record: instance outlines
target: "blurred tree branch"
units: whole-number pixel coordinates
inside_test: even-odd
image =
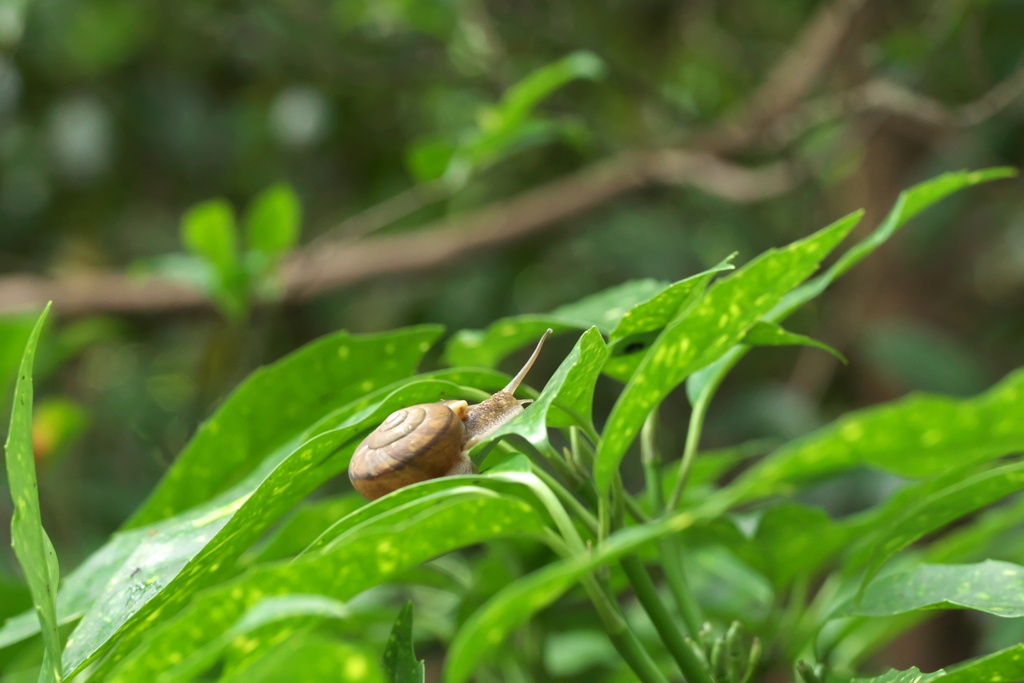
[[[454,262],[469,253],[495,247],[534,234],[630,191],[656,184],[691,186],[733,202],[758,201],[785,193],[804,178],[798,167],[781,161],[750,169],[725,159],[766,140],[782,146],[818,122],[834,117],[880,111],[907,116],[943,128],[967,127],[982,122],[1019,97],[1024,87],[1024,67],[974,102],[955,109],[887,81],[873,80],[837,96],[808,102],[808,96],[837,53],[866,0],[836,0],[816,12],[742,108],[719,125],[695,136],[690,148],[624,152],[518,196],[425,225],[413,232],[368,238],[370,234],[448,195],[442,186],[416,186],[341,223],[336,229],[296,251],[282,264],[283,301],[302,301],[330,289],[382,275],[411,272]],[[211,306],[206,294],[174,280],[157,278],[143,279],[112,271],[93,271],[50,278],[20,273],[0,278],[0,313],[35,308],[52,299],[59,311],[70,314],[197,309]]]
[[[412,232],[353,242],[349,233],[336,240],[314,242],[294,252],[281,267],[284,301],[303,300],[330,289],[380,275],[410,272],[451,262],[470,252],[493,247],[533,234],[623,193],[655,183],[691,185],[734,202],[755,201],[783,193],[793,186],[798,176],[785,164],[772,164],[760,169],[748,169],[709,155],[676,150],[648,152],[626,152],[508,200],[467,213],[446,218]],[[14,275],[0,278],[0,312],[26,310],[52,299],[62,313],[77,315],[104,312],[142,312],[204,308],[212,305],[204,293],[169,279],[135,278],[118,272],[96,271],[52,279],[31,275]],[[365,225],[376,226],[380,219],[370,216]],[[364,225],[354,219],[352,225]]]

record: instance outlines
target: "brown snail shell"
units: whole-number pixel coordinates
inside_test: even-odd
[[[426,480],[454,474],[473,473],[472,463],[462,451],[466,438],[465,420],[468,413],[467,401],[447,401],[435,403],[414,405],[394,412],[362,442],[353,455],[349,469],[349,478],[356,490],[366,498],[373,500],[404,486]]]
[[[475,473],[476,469],[466,453],[472,446],[523,410],[524,401],[514,398],[514,392],[536,360],[546,338],[553,330],[549,329],[543,336],[527,363],[505,388],[479,404],[471,406],[462,399],[410,406],[394,412],[357,447],[349,464],[349,479],[356,490],[369,500],[374,500],[405,486],[438,477]]]

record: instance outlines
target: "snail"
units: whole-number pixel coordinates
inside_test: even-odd
[[[531,402],[514,398],[514,393],[536,360],[551,329],[547,329],[524,366],[505,388],[478,404],[470,405],[466,400],[449,400],[406,407],[394,412],[361,442],[353,454],[348,470],[350,482],[359,493],[369,500],[374,500],[405,486],[439,477],[474,473],[478,471],[466,453],[489,434],[524,410],[523,405]]]

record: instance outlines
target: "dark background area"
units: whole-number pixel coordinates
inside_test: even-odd
[[[803,236],[858,207],[868,210],[860,235],[875,227],[904,187],[947,170],[1024,164],[1024,4],[1018,0],[925,2],[639,1],[390,0],[321,2],[177,2],[154,0],[38,0],[0,16],[0,331],[0,371],[12,373],[7,346],[20,353],[20,322],[39,297],[55,298],[56,322],[49,326],[37,369],[37,452],[44,517],[65,569],[71,568],[110,534],[144,498],[203,417],[253,368],[331,330],[376,331],[423,322],[478,329],[503,315],[544,311],[632,278],[680,279],[739,251],[738,263]],[[919,390],[971,396],[1024,362],[1024,182],[1017,178],[964,191],[928,212],[792,321],[792,329],[821,338],[848,356],[848,367],[816,350],[761,350],[738,367],[711,409],[704,443],[709,449],[760,437],[792,438],[848,411]],[[508,243],[493,243],[401,273],[387,270],[258,305],[245,321],[226,319],[210,305],[155,296],[130,310],[75,283],[147,270],[165,278],[177,262],[179,217],[196,202],[224,196],[240,210],[258,193],[279,180],[293,185],[304,207],[303,245],[360,245],[493,208],[492,223],[523,193],[554,187],[529,234]],[[540,104],[537,112],[559,124],[558,133],[511,150],[454,189],[429,180],[414,159],[436,145],[454,144],[478,126],[478,113],[533,70],[579,50],[590,50],[604,63],[604,78],[571,82]],[[612,191],[598,184],[556,185],[603,164],[625,178],[629,151],[696,153],[691,170],[670,176],[645,167],[646,181]],[[885,494],[892,482],[867,475],[816,493],[838,515]],[[667,453],[679,453],[688,407],[675,395],[664,409]],[[971,621],[958,615],[927,626],[932,641],[978,639]],[[400,197],[396,219],[365,235],[365,212]],[[535,386],[557,365],[573,341],[559,338],[543,356]],[[596,414],[608,414],[617,386],[603,379]],[[933,646],[906,664],[945,663]],[[8,535],[9,500],[0,496],[0,538]],[[16,572],[5,540],[0,575]],[[582,198],[581,208],[561,217],[559,206]]]

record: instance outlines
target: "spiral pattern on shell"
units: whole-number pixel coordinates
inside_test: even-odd
[[[443,402],[410,406],[394,412],[376,429],[367,436],[354,452],[349,468],[349,478],[355,489],[366,498],[373,500],[408,485],[448,474],[459,457],[465,438],[464,421]]]

